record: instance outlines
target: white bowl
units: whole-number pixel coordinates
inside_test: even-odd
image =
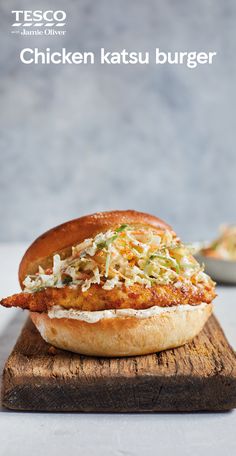
[[[212,258],[205,255],[199,249],[194,255],[198,262],[205,265],[205,271],[211,278],[217,282],[232,284],[236,285],[236,261],[231,261],[229,260]],[[207,245],[207,243],[194,243],[197,249]]]

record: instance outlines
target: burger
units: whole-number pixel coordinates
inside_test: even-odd
[[[22,292],[1,300],[1,305],[8,307],[18,307],[29,310],[31,319],[45,341],[58,348],[86,355],[108,357],[143,355],[179,346],[188,342],[199,333],[212,312],[212,302],[215,296],[215,285],[192,255],[191,249],[183,244],[169,225],[155,216],[131,210],[121,211],[100,212],[67,222],[48,231],[35,240],[25,253],[19,267],[19,279]]]

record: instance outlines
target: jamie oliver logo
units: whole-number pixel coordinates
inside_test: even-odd
[[[62,31],[62,29],[66,24],[66,12],[62,10],[55,10],[57,11],[49,10],[44,11],[40,10],[12,10],[11,12],[13,16],[12,31],[10,32],[25,35],[58,35],[65,34],[65,30]]]

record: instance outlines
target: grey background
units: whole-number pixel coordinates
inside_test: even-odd
[[[12,1],[0,0],[0,72],[1,76],[0,89],[0,152],[1,156],[0,179],[0,241],[30,241],[43,231],[68,219],[99,210],[134,208],[156,214],[171,223],[185,240],[205,239],[215,235],[219,223],[236,221],[235,209],[236,171],[235,135],[236,94],[235,87],[236,65],[236,1],[200,0],[196,2],[169,0],[144,0]],[[19,60],[19,49],[36,46],[98,52],[103,45],[108,50],[154,50],[156,46],[163,50],[193,50],[218,51],[215,65],[207,65],[191,70],[183,66],[136,66],[22,65]],[[11,9],[65,9],[67,13],[67,33],[65,38],[51,37],[16,37],[10,33],[12,18],[10,13]]]

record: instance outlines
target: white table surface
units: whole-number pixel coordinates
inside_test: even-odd
[[[223,413],[157,414],[75,414],[14,412],[0,409],[0,455],[15,456],[15,455],[36,456],[73,454],[87,456],[96,455],[100,456],[157,455],[173,456],[184,455],[233,456],[236,452],[236,411]],[[19,244],[0,244],[0,293],[1,297],[9,295],[18,291],[17,272],[19,261],[25,249],[25,245]],[[5,361],[13,346],[27,316],[25,312],[15,309],[6,309],[0,308],[0,368],[2,369]],[[236,349],[236,287],[219,287],[215,308],[215,312],[221,323],[232,346]]]

